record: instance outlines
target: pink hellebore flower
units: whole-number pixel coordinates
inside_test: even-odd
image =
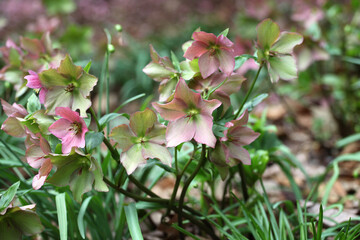
[[[39,144],[34,144],[29,147],[26,151],[26,159],[30,166],[39,170],[38,174],[34,176],[32,184],[33,188],[36,190],[40,189],[42,185],[43,185],[51,170],[53,166],[51,162],[50,158],[46,158],[45,156],[49,154],[51,151],[50,147],[47,141],[40,135],[40,137]]]
[[[84,121],[77,112],[73,111],[67,107],[57,107],[55,110],[56,115],[62,116],[62,118],[53,123],[49,128],[50,132],[57,137],[62,140],[62,152],[65,154],[70,153],[72,147],[78,147],[80,148],[85,147],[85,133],[89,131]]]
[[[194,32],[193,37],[195,41],[192,44],[187,50],[184,55],[185,58],[192,60],[195,58],[199,58],[199,66],[202,77],[205,78],[209,77],[209,76],[220,68],[221,71],[228,75],[230,75],[233,71],[235,66],[234,51],[233,47],[234,45],[228,38],[222,35],[217,37],[213,34],[200,31],[201,32]]]
[[[181,78],[176,87],[174,98],[172,101],[166,104],[153,103],[153,107],[157,110],[164,119],[170,121],[166,133],[167,147],[175,147],[181,143],[189,141],[193,138],[199,143],[205,144],[211,147],[215,147],[216,139],[212,130],[213,123],[212,112],[221,105],[220,101],[215,99],[211,100],[203,100],[200,94],[192,91],[189,88],[186,84],[184,79]]]
[[[246,165],[250,165],[251,161],[250,156],[248,152],[243,146],[252,143],[260,134],[255,132],[250,128],[245,126],[248,120],[248,112],[246,111],[239,119],[228,122],[225,125],[225,127],[229,128],[224,131],[224,137],[220,138],[220,143],[217,144],[215,149],[210,156],[210,160],[219,167],[220,172],[223,179],[226,177],[228,167],[236,166],[240,162]]]
[[[15,137],[25,137],[26,135],[26,131],[25,126],[22,125],[21,122],[28,114],[27,110],[21,105],[14,103],[11,105],[5,101],[6,100],[1,99],[1,103],[4,111],[5,113],[8,117],[3,123],[1,127],[1,131],[2,130],[8,134]]]
[[[44,104],[45,100],[45,96],[46,96],[47,89],[43,87],[40,81],[39,77],[37,73],[31,70],[28,71],[30,75],[28,75],[24,77],[27,81],[27,82],[26,86],[33,89],[40,89],[39,96],[40,103]]]

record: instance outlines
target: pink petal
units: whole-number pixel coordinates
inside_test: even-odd
[[[71,122],[81,122],[82,119],[80,117],[78,112],[74,111],[73,111],[68,107],[56,107],[55,110],[55,114],[64,118],[70,121]]]
[[[24,77],[27,81],[27,82],[26,86],[30,88],[37,89],[42,87],[39,77],[37,73],[31,70],[29,70],[29,74],[31,74]]]
[[[39,94],[39,100],[41,104],[44,104],[45,103],[46,93],[49,91],[45,88],[41,88]]]
[[[222,49],[218,52],[217,56],[220,63],[220,70],[226,74],[226,75],[230,76],[233,72],[235,65],[235,60],[232,52],[229,51],[224,49]]]
[[[195,120],[196,124],[196,130],[195,134],[194,139],[199,143],[205,144],[213,148],[214,148],[216,143],[216,139],[213,133],[212,128],[213,124],[212,117],[204,115],[198,115]]]
[[[198,105],[198,104],[201,100],[201,95],[198,93],[193,92],[187,85],[184,79],[180,78],[180,79],[176,87],[175,92],[174,99],[181,100],[188,106],[185,107],[188,107],[192,105]]]
[[[187,106],[185,102],[180,99],[176,99],[174,98],[171,102],[166,104],[152,103],[152,105],[156,110],[156,111],[160,113],[160,114],[164,119],[169,121],[173,121],[185,116],[186,115],[185,110]]]
[[[217,39],[216,45],[217,44],[221,46],[221,47],[232,48],[234,45],[234,43],[228,39],[228,38],[223,35],[220,35]]]
[[[229,156],[232,158],[239,160],[244,164],[247,165],[251,165],[251,161],[250,156],[247,150],[241,147],[239,147],[235,145],[230,143],[228,146],[229,152]]]
[[[184,55],[184,57],[190,60],[192,60],[197,57],[199,57],[208,52],[208,48],[207,50],[208,45],[202,42],[196,41],[192,43],[192,44],[187,50]]]
[[[12,117],[20,117],[22,118],[29,114],[28,113],[26,109],[23,106],[16,103],[14,103],[11,105],[5,101],[6,100],[1,99],[1,103],[4,111],[7,116]]]
[[[241,146],[247,145],[251,143],[256,139],[257,139],[260,134],[260,133],[255,132],[251,129],[247,127],[243,127],[237,126],[229,129],[227,134],[228,138],[231,138],[236,145]]]
[[[181,143],[189,141],[194,137],[196,129],[196,125],[193,119],[184,117],[173,122],[169,123],[166,133],[167,147],[174,147],[180,144]]]
[[[1,130],[14,137],[25,137],[26,135],[25,129],[24,127],[17,118],[13,117],[10,117],[4,121],[1,127]]]
[[[40,189],[43,185],[46,179],[50,172],[51,172],[52,168],[51,160],[48,157],[43,163],[40,169],[39,170],[38,174],[34,176],[32,183],[32,186],[34,190],[36,190]]]
[[[110,137],[118,143],[118,147],[122,149],[123,152],[126,152],[134,144],[132,141],[132,139],[136,138],[136,135],[131,131],[130,127],[126,124],[123,124],[113,128],[111,132]]]
[[[199,41],[207,44],[208,46],[210,43],[215,44],[217,40],[217,37],[212,33],[208,33],[201,31],[197,32],[194,32],[192,36],[195,41]]]
[[[199,107],[200,110],[201,108],[201,114],[204,115],[211,116],[212,112],[221,105],[221,103],[220,101],[216,99],[211,99],[213,100],[204,100],[200,101],[197,107]]]
[[[39,145],[33,145],[27,149],[26,152],[25,156],[29,165],[34,168],[40,168],[43,163],[45,159],[44,158],[45,154],[44,153]]]
[[[61,139],[65,137],[68,133],[70,128],[71,128],[72,122],[64,118],[62,118],[58,120],[51,125],[48,130],[55,136]]]
[[[72,147],[77,147],[81,148],[85,147],[85,138],[79,135],[75,135],[71,132],[69,132],[62,140],[62,152],[65,154],[67,154],[71,152]]]
[[[211,74],[218,70],[219,66],[219,62],[217,58],[209,52],[204,53],[199,59],[199,67],[202,77],[205,78],[209,77]]]

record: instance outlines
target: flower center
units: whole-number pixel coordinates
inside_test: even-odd
[[[75,87],[73,83],[70,83],[65,89],[66,92],[72,92],[73,91]]]
[[[69,129],[69,131],[75,132],[74,133],[76,136],[77,134],[82,132],[82,128],[81,123],[77,122],[74,122]]]
[[[201,112],[199,110],[195,108],[192,108],[187,111],[187,116],[185,116],[190,118],[194,116],[199,114]]]
[[[220,46],[214,43],[210,43],[208,49],[210,53],[211,57],[212,56],[216,55],[219,51],[220,50]]]
[[[140,143],[141,144],[146,142],[149,140],[145,137],[138,137],[135,141],[135,143]]]

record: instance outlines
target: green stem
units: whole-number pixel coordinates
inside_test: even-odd
[[[91,114],[93,118],[96,123],[98,130],[99,132],[101,128],[97,117],[95,112],[91,106],[89,109]]]
[[[208,94],[205,99],[209,99],[209,98],[213,92],[214,92],[222,86],[228,79],[228,78],[227,76],[223,82],[222,82],[217,86],[211,90]]]
[[[241,178],[241,185],[243,196],[245,201],[247,201],[249,198],[248,192],[245,180],[245,174],[243,166],[244,165],[240,162],[238,166],[239,173]]]
[[[258,78],[260,72],[263,66],[261,63],[260,66],[253,81],[251,86],[250,87],[250,88],[247,93],[241,105],[235,115],[235,118],[233,119],[237,119],[239,116],[243,107],[247,101],[253,89]]]
[[[185,183],[182,191],[180,197],[179,201],[178,214],[178,224],[181,228],[183,226],[182,222],[182,218],[184,199],[188,188],[192,181],[196,176],[200,170],[206,162],[206,145],[204,144],[202,144],[202,151],[200,160],[196,168],[192,174],[190,176]],[[181,233],[180,232],[180,236],[183,240],[184,239],[184,235]]]

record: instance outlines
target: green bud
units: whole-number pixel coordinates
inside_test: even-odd
[[[107,48],[109,52],[110,53],[111,53],[115,52],[115,48],[112,44],[108,44]]]
[[[115,27],[116,31],[121,32],[123,31],[121,30],[123,30],[121,25],[119,24],[117,24],[113,27]]]

